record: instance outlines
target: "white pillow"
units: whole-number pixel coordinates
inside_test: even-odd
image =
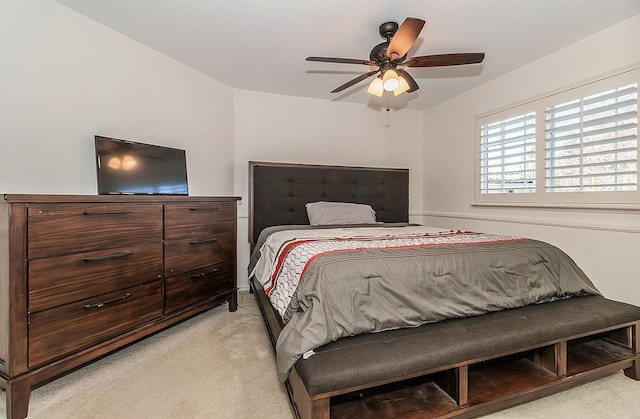
[[[321,202],[307,203],[306,206],[307,213],[311,225],[355,224],[371,224],[376,223],[375,212],[369,205],[361,204],[337,202],[331,202],[319,201]]]

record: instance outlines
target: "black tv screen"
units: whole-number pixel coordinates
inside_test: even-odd
[[[95,136],[95,146],[97,161],[97,181],[99,194],[139,194],[162,195],[188,195],[188,188],[185,150],[99,136]]]

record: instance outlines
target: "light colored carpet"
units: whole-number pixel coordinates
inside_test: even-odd
[[[31,392],[29,419],[114,419],[169,419],[266,418],[288,419],[293,418],[284,387],[277,381],[274,358],[262,320],[252,294],[242,293],[239,299],[241,307],[234,313],[229,313],[226,304],[164,331]],[[640,383],[618,373],[603,379],[542,399],[489,415],[486,419],[548,418],[559,417],[566,419],[629,419],[640,418]],[[0,417],[6,417],[4,392],[0,392]]]

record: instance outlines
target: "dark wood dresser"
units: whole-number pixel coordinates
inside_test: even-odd
[[[106,354],[167,327],[226,302],[231,312],[237,309],[236,243],[237,197],[42,195],[9,194],[0,203],[0,385],[6,390],[8,419],[26,418],[31,389]]]

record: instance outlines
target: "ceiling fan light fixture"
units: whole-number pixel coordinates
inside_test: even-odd
[[[396,71],[392,69],[388,69],[384,74],[382,79],[384,88],[384,90],[389,91],[393,91],[398,88],[400,84],[399,77]]]
[[[403,76],[398,76],[399,84],[397,88],[393,90],[395,96],[397,96],[409,90],[410,86]]]
[[[423,19],[408,17],[400,26],[395,22],[384,22],[379,28],[379,33],[386,41],[374,46],[369,55],[370,60],[330,57],[307,57],[306,61],[348,64],[359,64],[377,68],[352,79],[331,91],[331,93],[338,93],[369,78],[375,74],[380,73],[369,85],[367,92],[382,98],[385,91],[393,91],[395,96],[407,92],[411,93],[416,91],[420,88],[414,78],[400,66],[423,68],[475,64],[483,62],[485,53],[458,53],[425,55],[407,58],[408,52],[413,46],[425,24]]]
[[[373,80],[370,84],[368,89],[367,92],[376,96],[381,97],[383,97],[382,96],[384,92],[383,81],[380,77],[377,77],[373,79]]]

